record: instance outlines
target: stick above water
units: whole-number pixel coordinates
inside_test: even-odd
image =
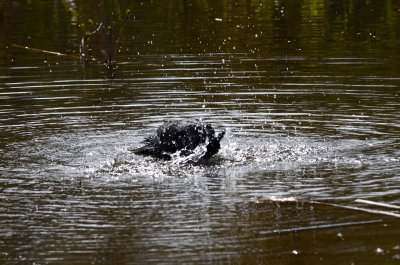
[[[16,44],[12,44],[13,47],[24,49],[35,52],[43,53],[48,54],[60,56],[70,57],[76,59],[80,59],[80,57],[75,55],[71,55],[58,52],[51,51],[40,49],[35,48],[31,48],[27,46],[24,46]]]
[[[396,205],[389,204],[380,202],[375,202],[370,200],[362,199],[356,199],[355,202],[367,204],[371,205],[384,207],[389,208],[396,209],[400,210],[400,206]]]
[[[277,229],[270,231],[260,231],[260,234],[264,235],[268,234],[281,233],[287,233],[304,231],[313,230],[328,229],[341,227],[354,226],[364,225],[377,224],[382,222],[382,220],[367,220],[369,221],[349,222],[331,224],[317,225],[313,226],[299,227],[283,229]]]

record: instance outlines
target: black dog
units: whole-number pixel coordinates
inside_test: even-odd
[[[172,154],[178,151],[180,156],[187,156],[193,153],[195,148],[202,144],[206,144],[206,150],[201,158],[209,158],[218,152],[220,148],[220,142],[226,132],[224,131],[216,135],[212,126],[208,124],[205,124],[198,120],[194,121],[168,122],[159,127],[154,135],[146,138],[143,142],[144,146],[132,150],[135,154],[146,155],[169,160]]]

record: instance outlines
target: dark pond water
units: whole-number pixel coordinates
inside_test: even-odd
[[[400,4],[395,1],[262,1],[99,1],[36,1],[0,1],[0,178],[0,264],[361,264],[399,264],[400,260],[400,26]],[[169,162],[136,156],[129,151],[166,120],[179,120],[188,118],[198,118],[210,123],[218,130],[227,129],[221,152],[210,161],[199,164],[182,164],[178,159]],[[87,31],[95,31],[101,21],[119,39],[109,47],[109,35],[102,29],[88,36],[86,52],[96,59],[85,65],[79,58],[79,48],[83,34],[77,25],[84,25]],[[357,198],[390,204],[393,208],[365,204]],[[108,70],[103,63],[108,53],[116,63]],[[125,24],[126,9],[132,10]],[[52,55],[44,50],[68,55]]]

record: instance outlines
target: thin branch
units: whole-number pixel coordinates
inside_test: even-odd
[[[103,24],[104,23],[100,22],[98,28],[91,32],[90,35],[93,35],[100,31],[103,26]]]
[[[130,10],[128,9],[126,12],[124,19],[122,20],[116,29],[114,35],[114,40],[113,40],[115,44],[118,42],[119,38],[119,34],[122,28],[128,20],[132,18],[132,14]]]
[[[20,48],[35,52],[43,53],[48,54],[60,56],[63,56],[72,58],[76,59],[80,59],[80,57],[75,55],[64,54],[62,53],[51,51],[40,49],[35,48],[31,48],[29,47],[16,44],[11,44],[11,46],[18,48]]]
[[[384,215],[400,218],[400,214],[391,212],[389,211],[378,210],[363,208],[359,207],[347,206],[330,203],[314,201],[311,201],[311,203],[325,205],[333,206],[335,207],[353,210],[366,212],[369,213]]]
[[[331,203],[326,202],[314,201],[310,201],[306,200],[298,199],[294,197],[284,198],[267,197],[264,197],[260,198],[256,198],[253,202],[257,203],[274,202],[272,201],[285,202],[289,202],[287,201],[296,202],[307,202],[315,204],[326,205],[341,208],[353,210],[366,212],[368,213],[384,215],[400,218],[400,214],[395,212],[380,210],[371,209],[352,206],[348,206]],[[378,206],[387,207],[397,209],[398,206],[387,204],[382,203],[378,203],[366,200],[358,199],[357,202],[362,202]]]
[[[277,229],[270,231],[260,231],[259,234],[263,235],[279,233],[289,233],[305,231],[314,230],[329,229],[341,227],[353,226],[366,225],[382,223],[382,220],[367,220],[369,221],[349,222],[332,224],[320,225],[301,227],[282,229]]]
[[[371,205],[384,207],[389,208],[400,210],[400,206],[396,205],[388,204],[387,203],[375,202],[370,200],[360,199],[356,199],[355,202],[367,204]]]

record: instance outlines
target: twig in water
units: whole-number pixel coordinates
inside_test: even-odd
[[[383,221],[381,220],[370,220],[368,221],[350,222],[333,224],[319,225],[312,226],[300,227],[284,229],[277,229],[270,231],[260,231],[259,233],[262,235],[280,233],[288,233],[305,231],[312,230],[328,229],[341,227],[352,226],[365,225],[381,223]]]
[[[88,62],[90,60],[91,56],[90,52],[91,50],[91,37],[100,31],[103,27],[103,23],[95,24],[90,18],[87,24],[83,23],[79,25],[79,29],[81,30],[82,36],[80,46],[80,55],[84,62]]]
[[[400,218],[400,214],[395,213],[388,211],[378,210],[363,208],[359,207],[347,206],[330,203],[314,201],[312,201],[310,202],[316,204],[327,205],[342,208],[347,209],[361,211],[369,213],[377,214],[386,215],[394,217]]]
[[[371,205],[384,207],[389,208],[400,210],[400,206],[396,205],[389,204],[385,203],[370,201],[372,200],[360,199],[356,199],[355,202],[357,202]]]
[[[276,201],[283,202],[287,201],[298,202],[307,202],[315,204],[326,205],[341,208],[360,211],[375,214],[385,215],[400,218],[400,214],[395,212],[379,210],[364,208],[352,206],[348,206],[331,203],[326,202],[314,201],[310,201],[306,200],[298,199],[294,197],[285,198],[265,197],[266,198],[262,197],[261,198],[257,198],[252,202],[258,203],[271,202]],[[391,208],[396,209],[400,209],[397,207],[399,206],[382,203],[378,203],[371,201],[359,199],[355,201],[357,202],[366,203],[373,205]]]
[[[76,59],[80,59],[80,57],[78,56],[66,54],[61,53],[52,51],[44,50],[43,49],[31,48],[29,47],[16,44],[11,44],[11,46],[18,48],[20,48],[35,52],[43,53],[48,54],[60,56],[63,56],[72,58]]]
[[[121,29],[123,28],[127,21],[131,19],[133,17],[132,12],[128,9],[125,14],[124,18],[118,23],[114,21],[113,25],[109,25],[109,26],[105,28],[105,32],[108,37],[108,45],[107,50],[103,50],[104,53],[106,57],[105,61],[105,65],[107,69],[111,70],[111,73],[114,69],[115,54],[117,49],[116,47],[119,40],[120,34]]]

